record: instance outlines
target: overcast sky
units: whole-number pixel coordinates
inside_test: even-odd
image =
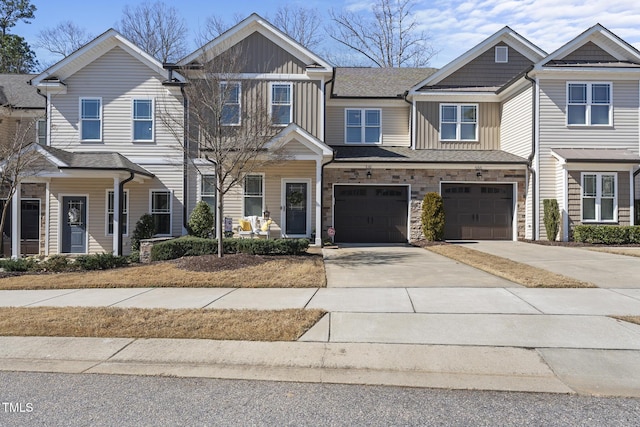
[[[422,28],[430,35],[430,41],[439,53],[431,61],[431,66],[440,67],[457,57],[490,35],[507,25],[539,47],[550,53],[596,23],[600,23],[636,47],[640,49],[640,0],[497,0],[475,1],[439,0],[418,0],[414,10],[415,15]],[[94,35],[98,35],[115,25],[121,16],[123,7],[128,4],[133,6],[142,2],[135,0],[31,0],[38,10],[31,24],[19,24],[10,31],[26,38],[28,43],[33,46],[39,31],[45,28],[52,27],[65,20],[69,20],[86,29]],[[302,1],[262,0],[221,1],[217,0],[164,0],[166,4],[178,9],[191,31],[192,40],[209,15],[217,15],[229,21],[236,15],[245,17],[254,12],[266,18],[273,15],[280,5],[295,4],[318,9],[323,17],[330,8],[370,9],[372,2],[364,0],[306,0]],[[41,62],[48,60],[46,52],[35,49]]]

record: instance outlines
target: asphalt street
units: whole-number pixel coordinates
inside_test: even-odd
[[[228,426],[241,425],[269,426],[278,425],[308,425],[339,426],[347,425],[390,426],[397,425],[482,426],[637,426],[640,418],[640,399],[624,398],[606,398],[558,394],[518,393],[396,387],[230,380],[78,374],[22,373],[0,372],[0,426],[179,426],[212,425]]]

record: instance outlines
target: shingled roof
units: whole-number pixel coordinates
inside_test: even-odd
[[[36,76],[35,74],[0,74],[0,106],[9,106],[14,108],[27,109],[45,109],[45,98],[41,96],[37,93],[37,89],[29,84],[29,80]]]
[[[148,171],[119,153],[115,152],[72,152],[48,146],[40,146],[40,148],[46,151],[59,162],[58,168],[63,169],[105,170],[122,170],[149,177],[155,176]]]
[[[335,162],[365,162],[369,163],[384,162],[442,163],[517,164],[527,164],[527,160],[523,158],[501,150],[455,150],[444,149],[414,150],[408,147],[353,146],[331,146],[335,151]]]
[[[331,97],[364,98],[399,98],[412,87],[438,70],[431,68],[380,68],[336,67],[331,92]]]

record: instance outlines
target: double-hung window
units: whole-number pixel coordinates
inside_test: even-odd
[[[613,222],[617,221],[617,200],[616,196],[617,190],[617,177],[616,173],[582,173],[582,222]]]
[[[478,106],[473,104],[468,105],[462,104],[441,104],[440,109],[440,139],[443,141],[477,141]]]
[[[381,142],[381,109],[345,109],[345,137],[346,143],[361,144],[376,144]]]
[[[153,190],[151,193],[151,214],[154,222],[155,234],[158,235],[171,235],[171,192],[163,190]]]
[[[107,235],[114,235],[114,217],[118,214],[115,210],[114,195],[114,191],[107,191]],[[122,225],[123,235],[128,235],[128,192],[126,189],[123,194],[123,198],[120,202],[122,207],[123,215],[123,221]]]
[[[264,190],[263,175],[247,175],[244,179],[244,216],[262,216],[264,209]]]
[[[38,119],[36,123],[36,142],[41,145],[46,145],[46,131],[47,123],[46,119]]]
[[[291,83],[271,83],[271,105],[270,109],[272,124],[279,126],[285,126],[289,124],[293,121],[293,113],[292,94],[293,88]]]
[[[200,200],[208,204],[215,216],[216,208],[216,179],[215,175],[201,175],[201,179]]]
[[[220,85],[221,109],[220,116],[221,124],[225,126],[237,126],[241,124],[241,86],[240,82],[221,82]]]
[[[576,82],[567,84],[567,125],[574,126],[610,126],[612,122],[611,93],[612,86],[611,83],[598,83]]]
[[[149,99],[133,99],[133,141],[153,141],[154,131],[154,111],[153,100]]]
[[[102,137],[102,115],[101,98],[80,98],[80,117],[81,121],[80,126],[80,130],[81,140],[86,141],[101,141]]]

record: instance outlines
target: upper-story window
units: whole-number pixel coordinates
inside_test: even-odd
[[[582,173],[582,222],[617,222],[617,173],[590,173]]]
[[[443,141],[477,141],[477,128],[478,106],[473,104],[469,105],[463,104],[441,104],[440,109],[440,139]]]
[[[41,145],[46,145],[46,119],[38,119],[36,122],[36,142]]]
[[[221,82],[220,85],[221,109],[220,119],[223,126],[236,126],[241,124],[241,86],[240,82]]]
[[[345,109],[345,137],[346,143],[370,143],[375,144],[381,142],[381,109]]]
[[[576,82],[567,84],[567,124],[572,125],[595,126],[610,126],[612,122],[611,93],[612,83],[598,83]]]
[[[293,121],[292,114],[293,114],[292,95],[292,83],[271,83],[270,112],[271,114],[272,124],[280,126],[285,126]]]
[[[495,62],[498,63],[508,63],[508,46],[496,46],[495,49]]]
[[[149,99],[133,99],[133,141],[153,141],[154,127],[153,100]]]
[[[80,98],[80,130],[81,140],[86,141],[101,141],[102,137],[102,117],[101,98]]]

